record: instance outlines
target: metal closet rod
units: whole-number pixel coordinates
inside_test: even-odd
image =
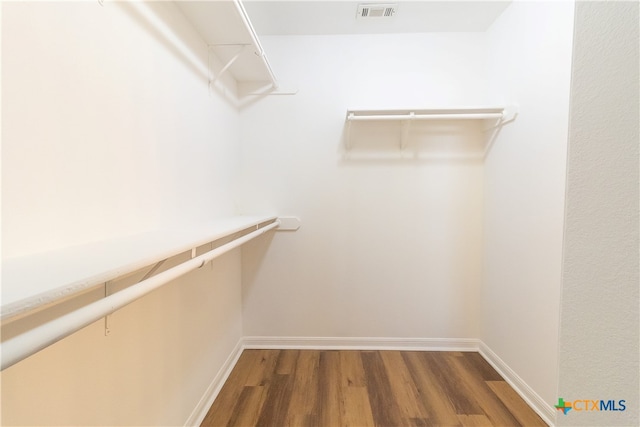
[[[272,84],[274,88],[278,88],[277,80],[266,57],[266,55],[259,40],[256,32],[253,26],[250,21],[247,13],[241,1],[239,0],[234,0],[234,3],[239,14],[245,26],[248,31],[251,38],[253,44],[257,50],[256,54],[260,57],[264,64],[266,68],[270,78]]]
[[[215,258],[279,226],[280,222],[276,221],[208,252],[187,261],[125,289],[37,327],[2,343],[0,348],[1,360],[0,371],[5,369],[49,346],[100,319],[129,304],[156,289],[193,270],[201,267]]]

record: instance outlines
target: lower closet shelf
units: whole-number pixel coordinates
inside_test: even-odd
[[[26,314],[35,310],[81,293],[112,280],[163,260],[208,243],[246,230],[250,231],[278,219],[274,216],[234,216],[178,229],[157,230],[126,237],[71,247],[53,251],[3,260],[2,267],[2,297],[1,320],[5,320]]]
[[[21,295],[16,289],[23,290],[22,297],[3,307],[3,316],[10,322],[24,314],[33,313],[52,304],[63,302],[67,297],[79,295],[86,290],[105,285],[105,297],[12,336],[0,344],[0,369],[4,370],[104,317],[105,321],[105,333],[108,334],[107,316],[157,289],[194,270],[202,267],[214,259],[281,225],[275,216],[259,217],[235,217],[181,230],[169,230],[143,234],[134,237],[78,247],[36,256],[22,258],[9,263],[9,276],[14,298]],[[141,280],[124,289],[107,295],[108,281],[118,278],[148,266],[152,267]],[[187,259],[158,273],[154,273],[167,259],[180,254],[189,255]],[[63,266],[54,275],[37,265],[36,261],[47,262],[51,265]],[[19,272],[31,280],[31,288],[19,286],[22,278]],[[229,237],[226,242],[219,242],[224,237]],[[71,281],[66,283],[59,280]]]

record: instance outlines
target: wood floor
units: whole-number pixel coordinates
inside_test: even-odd
[[[547,426],[542,420],[478,353],[454,352],[344,351],[283,350],[245,350],[203,422],[201,426],[268,426],[272,427],[299,426],[329,427],[352,426],[499,426]]]

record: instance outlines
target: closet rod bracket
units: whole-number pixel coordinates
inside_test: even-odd
[[[291,216],[292,217],[278,217],[279,226],[276,229],[276,231],[296,231],[301,227],[301,222],[299,218]]]

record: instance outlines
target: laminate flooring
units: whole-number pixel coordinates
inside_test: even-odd
[[[345,426],[417,427],[438,426],[547,426],[544,422],[478,353],[468,352],[344,351],[286,350],[245,350],[203,421],[202,426],[336,427]]]

